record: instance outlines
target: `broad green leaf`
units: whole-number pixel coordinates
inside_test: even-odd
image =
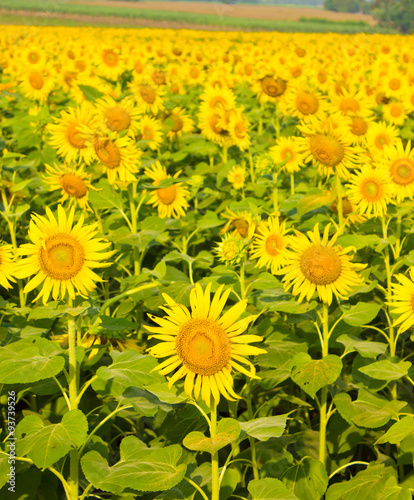
[[[155,395],[162,402],[169,404],[177,404],[182,403],[188,400],[188,396],[184,392],[178,393],[176,386],[171,387],[171,389],[168,388],[168,382],[164,382],[162,383],[158,383],[145,386],[145,390]]]
[[[240,433],[240,425],[237,420],[229,418],[222,418],[217,425],[216,435],[213,438],[207,437],[202,433],[198,431],[192,432],[185,437],[182,444],[187,448],[193,451],[201,451],[213,454],[237,439]]]
[[[356,351],[362,356],[366,358],[375,358],[379,355],[384,354],[388,347],[388,344],[372,341],[365,341],[353,335],[343,334],[335,340],[345,346],[345,350],[344,354]]]
[[[81,460],[82,469],[88,481],[92,483],[94,487],[119,495],[125,489],[131,489],[139,491],[162,491],[170,489],[179,483],[183,478],[188,467],[184,464],[178,464],[182,451],[180,445],[174,445],[163,448],[152,449],[143,447],[141,442],[135,436],[130,436],[123,439],[120,448],[120,460],[114,465],[110,467],[105,459],[96,451],[92,451],[83,456]]]
[[[327,448],[330,454],[342,454],[354,449],[361,443],[367,431],[354,425],[349,423],[340,415],[337,413],[332,415],[329,421],[327,432]]]
[[[411,494],[409,490],[398,486],[395,476],[395,470],[391,467],[387,467],[383,464],[378,465],[374,463],[369,466],[366,470],[360,472],[349,481],[335,484],[328,489],[326,496],[326,500],[359,500],[364,499],[387,500],[411,500]]]
[[[362,388],[359,392],[357,401],[352,401],[350,395],[342,393],[335,396],[333,400],[341,416],[350,423],[361,427],[372,428],[377,428],[383,426],[392,418],[398,419],[398,413],[407,403],[394,400],[390,401],[372,394]]]
[[[95,186],[98,190],[91,190],[88,194],[89,200],[92,206],[97,209],[103,209],[116,208],[122,210],[123,203],[119,191],[115,191],[112,185],[105,179],[101,179],[99,183]]]
[[[60,373],[65,364],[65,359],[62,355],[63,351],[58,344],[42,338],[37,337],[23,339],[0,348],[0,383],[8,384],[25,383],[30,383],[55,376]]]
[[[125,389],[129,387],[145,388],[145,386],[161,382],[165,382],[165,378],[158,374],[158,372],[150,372],[158,365],[158,361],[151,356],[141,354],[134,350],[127,349],[123,353],[113,350],[110,354],[113,360],[112,364],[106,367],[100,367],[95,374],[99,377],[93,384],[93,388],[99,392],[106,390],[116,397],[121,396]]]
[[[248,489],[251,495],[252,500],[274,500],[278,499],[282,500],[299,500],[297,496],[287,489],[287,488],[280,480],[273,478],[267,478],[263,479],[255,480],[250,481],[248,485]]]
[[[292,359],[292,371],[291,378],[296,383],[308,394],[313,398],[315,397],[317,391],[326,386],[333,383],[340,375],[342,368],[342,361],[337,355],[329,355],[320,360],[313,360],[307,353],[299,353]]]
[[[330,205],[335,201],[337,195],[335,191],[326,191],[306,196],[300,200],[297,204],[297,212],[299,217],[301,217],[308,212],[319,208],[323,206]]]
[[[78,84],[79,89],[80,89],[84,96],[86,100],[92,102],[101,97],[105,95],[104,94],[95,88],[91,86],[88,85]]]
[[[386,433],[378,439],[376,443],[380,444],[388,442],[392,444],[396,444],[400,442],[407,437],[414,433],[414,417],[409,416],[405,416],[390,427]]]
[[[366,247],[371,247],[379,245],[381,242],[381,238],[374,234],[363,234],[360,232],[357,234],[353,234],[343,235],[338,238],[337,243],[344,248],[349,246],[353,246],[357,250]]]
[[[350,309],[344,311],[343,320],[348,324],[355,327],[360,326],[367,324],[373,320],[377,315],[381,308],[381,304],[366,303],[362,302],[358,302],[355,306],[351,306]]]
[[[73,448],[77,448],[82,445],[86,438],[88,429],[88,425],[86,417],[80,410],[76,409],[70,411],[64,415],[60,423],[56,424],[45,425],[42,419],[36,415],[30,415],[24,418],[16,427],[16,437],[20,438],[17,442],[17,451],[18,455],[23,456],[27,455],[34,463],[37,467],[43,469],[50,466],[62,458]]]
[[[282,481],[287,487],[291,491],[301,500],[313,500],[322,498],[328,485],[328,478],[325,467],[320,461],[307,457],[302,460],[298,463],[288,468],[280,477]]]
[[[410,367],[411,367],[411,363],[407,361],[401,361],[398,363],[394,363],[389,360],[383,360],[379,361],[358,369],[363,373],[375,379],[392,381],[390,380],[397,380],[401,378],[407,374]]]
[[[280,437],[283,433],[285,429],[288,416],[288,414],[259,418],[240,423],[241,430],[245,432],[248,435],[262,441],[266,441],[273,437]]]
[[[276,300],[268,301],[267,302],[266,297],[261,297],[260,302],[262,302],[269,310],[273,311],[289,313],[296,314],[304,314],[316,308],[318,304],[314,301],[302,303],[298,303],[297,301],[274,301]]]

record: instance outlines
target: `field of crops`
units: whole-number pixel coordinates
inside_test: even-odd
[[[2,500],[183,500],[410,500],[414,491],[414,381],[412,329],[414,322],[414,148],[414,105],[413,38],[387,35],[340,35],[72,28],[28,28],[8,26],[0,31],[0,337],[0,422],[2,433],[0,456],[0,496]]]

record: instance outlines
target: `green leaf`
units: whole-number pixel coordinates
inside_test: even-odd
[[[266,441],[273,437],[280,437],[283,433],[285,429],[288,416],[288,414],[259,418],[240,423],[241,430],[245,432],[248,435],[262,441]]]
[[[343,334],[336,339],[336,341],[344,345],[345,347],[344,355],[352,352],[356,351],[362,356],[366,358],[375,358],[379,355],[384,354],[388,347],[388,345],[384,343],[372,341],[365,341],[353,335]]]
[[[21,439],[17,441],[17,453],[21,456],[28,455],[29,457],[37,467],[43,469],[50,466],[55,463],[63,457],[73,448],[77,448],[82,445],[86,438],[88,429],[88,425],[86,417],[80,410],[76,409],[70,411],[63,416],[61,423],[55,424],[45,425],[42,419],[36,415],[30,415],[24,418],[16,427],[16,437]]]
[[[92,206],[97,209],[103,209],[116,208],[122,210],[123,203],[118,191],[115,191],[112,185],[105,179],[101,179],[99,183],[95,186],[98,190],[90,190],[88,194],[89,200]]]
[[[86,100],[92,102],[99,98],[103,96],[104,94],[95,88],[91,86],[87,85],[78,84],[79,89],[80,89],[84,96]]]
[[[401,378],[407,374],[410,367],[411,367],[411,363],[407,361],[401,361],[398,363],[394,363],[389,360],[383,360],[379,361],[358,369],[363,373],[375,379],[391,381],[392,380],[397,380]]]
[[[320,499],[325,492],[328,485],[328,477],[324,466],[319,460],[315,460],[309,457],[306,457],[298,463],[286,469],[280,478],[290,491],[291,491],[301,500],[311,500]]]
[[[177,464],[183,451],[179,445],[174,445],[163,448],[153,449],[143,447],[143,443],[132,435],[123,439],[120,446],[120,460],[114,465],[110,467],[105,459],[96,451],[92,451],[83,456],[81,460],[82,469],[87,479],[95,487],[119,495],[126,489],[151,492],[168,490],[176,485],[183,479],[187,468],[186,464]]]
[[[144,355],[134,350],[127,349],[121,353],[115,350],[111,351],[110,355],[113,359],[113,363],[106,367],[99,367],[96,373],[98,377],[91,386],[98,392],[108,392],[116,397],[121,396],[125,390],[129,387],[145,388],[145,386],[161,382],[165,382],[165,378],[156,372],[150,372],[158,365],[158,361],[150,355]]]
[[[0,383],[8,384],[23,383],[30,383],[55,376],[60,373],[65,364],[65,359],[62,355],[63,351],[58,344],[42,338],[37,337],[23,339],[0,348]]]
[[[384,500],[411,500],[411,494],[408,489],[399,487],[395,476],[395,472],[392,467],[387,467],[383,464],[372,464],[365,470],[360,472],[349,481],[332,485],[328,490],[326,496],[326,500],[359,500],[363,498],[367,499]]]
[[[376,444],[388,443],[395,444],[400,443],[404,439],[414,433],[414,416],[406,416],[391,426],[386,433],[377,440]]]
[[[301,217],[308,212],[319,208],[323,206],[330,205],[335,201],[336,197],[336,191],[326,191],[306,196],[300,200],[297,204],[297,212],[299,217]]]
[[[348,324],[355,327],[360,326],[367,324],[373,320],[377,315],[381,308],[381,304],[366,303],[362,302],[358,302],[355,306],[351,306],[350,309],[344,311],[343,320]]]
[[[199,431],[195,431],[188,434],[183,441],[183,445],[187,448],[193,451],[201,451],[213,454],[237,439],[240,433],[240,425],[238,421],[230,418],[225,418],[220,420],[217,426],[216,434],[213,438],[209,438]]]
[[[285,485],[279,480],[274,478],[266,478],[264,479],[254,480],[249,482],[248,489],[250,493],[253,500],[273,500],[277,499],[284,500],[299,500],[297,496],[287,489]]]
[[[292,359],[292,371],[291,378],[296,383],[308,394],[313,398],[315,397],[317,391],[326,386],[333,383],[340,375],[342,368],[342,361],[337,355],[329,355],[320,360],[313,360],[307,353],[299,353]]]

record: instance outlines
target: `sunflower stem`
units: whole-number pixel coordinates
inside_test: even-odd
[[[259,475],[257,463],[257,459],[255,441],[253,437],[249,437],[249,440],[251,452],[251,458],[253,471],[254,479],[257,480],[259,479]],[[249,393],[246,398],[247,407],[249,420],[252,420],[254,417],[251,399],[251,394],[249,390]],[[248,384],[249,389],[251,388],[250,384]]]
[[[77,378],[76,351],[76,331],[75,318],[69,314],[68,317],[68,334],[69,356],[69,393],[70,409],[74,410],[78,408],[78,401],[77,397],[78,389],[77,384],[78,376]],[[68,481],[70,493],[70,500],[78,500],[79,482],[79,454],[77,448],[70,450],[70,476]],[[73,299],[69,297],[69,307],[73,309]]]
[[[319,452],[319,460],[326,466],[326,432],[328,420],[327,415],[327,403],[328,387],[326,386],[322,388],[320,406],[320,429]],[[329,332],[328,313],[328,304],[323,301],[323,325],[322,336],[323,340],[322,347],[322,358],[326,357],[328,354]]]
[[[273,172],[273,201],[274,213],[275,217],[278,217],[279,211],[278,197],[277,182],[277,173]]]
[[[244,257],[243,257],[241,262],[240,265],[239,284],[240,282],[240,296],[242,300],[245,300],[246,296],[245,279],[245,268],[244,270],[245,262]]]
[[[342,185],[341,180],[339,174],[336,174],[336,179],[337,203],[338,220],[339,228],[339,233],[342,234],[344,226],[343,210],[342,189]]]
[[[137,213],[137,209],[135,204],[136,184],[131,182],[128,186],[128,191],[130,207],[131,215],[131,232],[135,235],[137,232],[137,224],[138,220]],[[135,275],[140,275],[140,270],[139,251],[138,247],[134,246],[133,253],[134,265],[134,269]]]
[[[212,455],[211,461],[212,477],[212,495],[211,500],[219,500],[219,478],[218,455],[218,451],[215,451]],[[215,401],[213,397],[210,420],[210,436],[213,440],[216,436],[217,420],[217,407]]]
[[[290,174],[290,190],[292,197],[295,193],[295,188],[294,173]]]
[[[228,160],[228,149],[227,145],[225,145],[223,146],[222,157],[222,161],[224,165],[226,165]]]
[[[252,153],[249,151],[248,157],[249,159],[250,172],[250,176],[252,184],[255,184],[256,180],[255,174],[254,165],[252,157]]]

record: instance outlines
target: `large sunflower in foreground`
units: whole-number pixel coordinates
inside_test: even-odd
[[[231,290],[223,290],[224,285],[220,285],[211,302],[210,297],[211,283],[208,284],[204,292],[198,282],[190,294],[191,312],[184,306],[175,302],[172,298],[163,293],[168,307],[161,307],[168,315],[160,318],[150,315],[151,319],[160,326],[154,327],[144,327],[154,335],[149,336],[162,341],[156,345],[148,349],[150,354],[158,358],[167,358],[156,368],[160,374],[165,375],[175,372],[169,379],[169,387],[179,380],[185,377],[184,390],[189,397],[197,400],[200,396],[211,407],[211,396],[217,406],[221,394],[227,399],[233,401],[240,398],[233,388],[232,370],[238,371],[252,378],[257,378],[254,365],[245,356],[262,354],[267,351],[247,344],[260,341],[262,337],[255,335],[241,335],[256,317],[251,315],[239,320],[240,315],[245,311],[247,304],[245,300],[239,302],[220,317]]]
[[[394,323],[394,325],[401,325],[398,331],[401,333],[407,330],[414,325],[414,266],[409,269],[410,279],[401,273],[394,276],[400,283],[393,283],[392,286],[393,291],[390,302],[388,304],[393,310],[390,312],[401,315]]]
[[[13,277],[14,275],[15,265],[13,261],[13,256],[14,250],[12,245],[5,244],[0,246],[0,285],[7,289],[13,286],[9,283],[15,281]]]
[[[28,256],[17,264],[16,277],[25,278],[35,274],[25,287],[24,292],[27,293],[42,284],[41,289],[35,300],[42,298],[45,305],[51,293],[54,300],[62,299],[67,295],[74,300],[77,292],[84,296],[95,289],[95,282],[103,280],[91,269],[105,267],[111,264],[103,261],[113,254],[113,252],[100,252],[111,244],[93,236],[97,233],[96,224],[85,226],[83,215],[74,226],[74,208],[67,214],[61,205],[58,205],[57,219],[50,209],[46,208],[47,218],[39,215],[33,215],[30,223],[29,234],[32,243],[24,244],[18,249],[18,254]]]
[[[286,257],[286,263],[278,274],[284,274],[285,290],[292,288],[292,295],[299,295],[299,303],[304,299],[310,301],[316,290],[320,299],[329,305],[332,301],[334,295],[339,299],[345,298],[353,286],[362,284],[362,279],[356,272],[365,268],[366,264],[351,263],[352,257],[345,255],[354,248],[352,247],[343,248],[335,243],[340,233],[338,231],[329,241],[329,232],[330,224],[327,225],[321,239],[318,224],[316,224],[313,231],[308,231],[306,235],[297,231],[295,236],[290,239],[290,251]]]

